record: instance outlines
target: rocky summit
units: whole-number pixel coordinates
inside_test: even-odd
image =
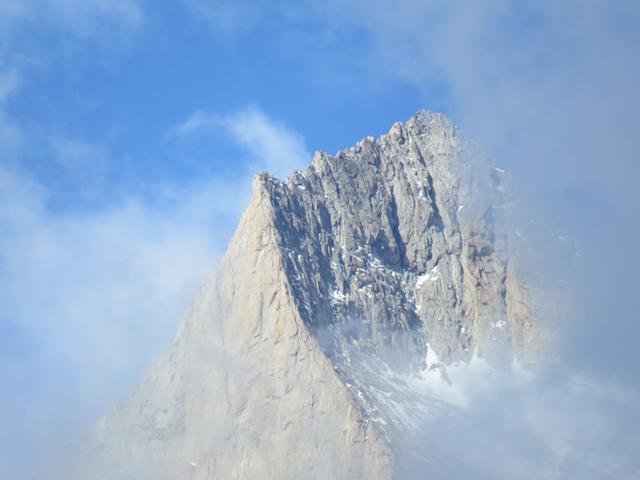
[[[306,172],[296,172],[284,182],[263,172],[254,179],[253,197],[216,271],[198,293],[167,356],[153,368],[136,390],[109,413],[44,478],[93,480],[156,479],[403,479],[401,465],[407,455],[428,460],[429,452],[405,448],[420,415],[438,410],[438,400],[424,402],[412,392],[412,380],[435,378],[447,382],[447,368],[480,359],[492,364],[515,362],[525,366],[534,361],[543,341],[531,296],[515,260],[516,242],[507,226],[508,174],[493,167],[479,147],[464,138],[444,115],[422,111],[377,139],[369,137],[333,156],[318,151]]]

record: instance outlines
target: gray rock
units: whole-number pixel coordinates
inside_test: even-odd
[[[505,174],[493,168],[479,148],[461,137],[444,115],[421,111],[404,124],[397,123],[379,139],[368,138],[334,156],[318,151],[306,173],[296,172],[284,182],[262,172],[254,181],[254,195],[218,269],[198,294],[168,355],[151,372],[131,396],[103,418],[90,433],[46,478],[83,479],[357,479],[388,479],[394,474],[394,442],[407,426],[379,394],[387,378],[378,374],[379,365],[408,372],[429,369],[428,354],[438,356],[440,368],[478,356],[496,362],[517,360],[525,365],[534,360],[543,340],[528,291],[511,256],[513,242],[505,223]]]

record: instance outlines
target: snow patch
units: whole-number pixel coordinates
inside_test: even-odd
[[[440,278],[438,274],[438,265],[432,268],[430,272],[421,275],[417,277],[416,282],[416,286],[415,284],[416,289],[420,289],[424,283],[428,281],[435,282]]]
[[[339,291],[340,290],[334,290],[331,294],[332,300],[337,303],[345,303],[349,299],[349,295]]]
[[[496,322],[492,322],[491,325],[492,328],[503,329],[505,328],[507,324],[505,320],[504,321],[503,319]]]
[[[427,352],[426,359],[427,370],[429,370],[440,363],[437,355],[429,343],[426,344],[427,348]]]

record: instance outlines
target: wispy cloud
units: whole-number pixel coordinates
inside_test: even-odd
[[[637,375],[636,271],[640,268],[636,240],[638,231],[637,154],[640,66],[637,53],[640,6],[634,1],[554,1],[438,2],[432,0],[293,2],[264,7],[254,2],[187,0],[187,8],[214,32],[231,38],[257,31],[266,21],[277,34],[265,38],[277,56],[284,53],[314,73],[307,81],[343,82],[334,94],[347,98],[353,94],[367,77],[358,75],[356,88],[348,74],[354,63],[367,66],[371,83],[382,77],[399,78],[423,92],[427,108],[434,98],[520,178],[538,202],[553,207],[545,211],[584,242],[579,304],[589,314],[567,329],[565,356],[574,368],[629,379]],[[253,169],[266,169],[282,177],[306,165],[310,156],[302,136],[255,107],[222,115],[201,110],[170,131],[166,140],[186,147],[199,138],[234,143],[245,154],[232,179],[217,180],[208,173],[202,181],[145,185],[134,191],[116,191],[100,209],[79,213],[54,211],[48,202],[55,193],[47,180],[37,180],[27,171],[0,166],[0,326],[3,330],[0,376],[7,388],[0,410],[3,429],[0,477],[16,478],[3,468],[28,451],[43,452],[71,432],[82,428],[131,384],[169,340],[191,294],[219,254],[243,206]],[[26,93],[33,64],[69,58],[68,70],[74,72],[73,53],[119,43],[143,29],[149,18],[142,0],[3,0],[0,9],[0,165],[39,134],[46,139],[50,160],[92,191],[111,162],[108,146],[60,129],[35,132],[10,108],[14,99]],[[572,436],[580,426],[580,414],[595,430],[608,421],[617,426],[621,416],[606,413],[617,407],[615,391],[593,379],[600,408],[583,410],[572,420],[570,403],[563,410]],[[485,415],[499,423],[500,392],[481,400],[472,416],[481,443]],[[547,392],[550,403],[561,401],[564,390],[530,389],[526,395]],[[448,437],[453,454],[468,425]],[[535,408],[518,410],[541,416],[554,412],[541,403]],[[328,60],[333,54],[343,57],[344,70]],[[576,444],[574,435],[562,448]],[[35,452],[24,463],[34,463]]]
[[[447,107],[458,123],[463,125],[480,141],[523,173],[558,189],[581,182],[602,185],[612,194],[617,194],[623,182],[628,194],[632,184],[615,178],[600,158],[640,173],[629,156],[629,144],[638,128],[636,109],[639,101],[640,63],[635,47],[640,39],[636,26],[640,21],[640,9],[636,2],[621,1],[607,2],[498,1],[486,5],[471,1],[451,2],[404,0],[392,4],[384,0],[351,2],[347,5],[337,0],[328,2],[318,8],[332,28],[358,29],[368,35],[371,47],[363,53],[375,67],[412,83],[422,90],[426,100],[434,98],[434,92],[445,92]],[[572,155],[584,157],[580,168],[575,168]],[[544,177],[544,172],[553,169],[554,175]]]
[[[636,52],[640,39],[640,5],[630,1],[558,2],[547,1],[449,2],[406,0],[393,3],[385,0],[346,2],[327,1],[317,9],[334,28],[355,29],[368,36],[370,47],[361,53],[371,65],[388,75],[401,78],[420,88],[426,100],[444,92],[449,113],[468,133],[484,144],[511,173],[529,202],[520,221],[536,231],[534,218],[559,225],[560,230],[573,236],[581,246],[575,272],[567,272],[567,290],[573,294],[572,315],[563,325],[553,325],[561,338],[560,348],[554,350],[555,360],[575,375],[588,377],[588,387],[577,392],[555,387],[534,386],[519,399],[525,403],[527,396],[548,395],[548,401],[526,405],[517,414],[537,415],[540,425],[498,416],[489,426],[485,422],[487,404],[504,409],[504,394],[497,387],[488,398],[478,398],[478,412],[459,428],[442,419],[441,432],[451,429],[440,448],[448,449],[453,458],[460,453],[460,438],[472,432],[495,427],[511,427],[521,441],[536,444],[542,439],[551,441],[554,432],[564,437],[556,445],[562,449],[557,468],[565,479],[587,462],[580,452],[592,452],[589,466],[597,465],[597,478],[631,478],[638,467],[623,428],[628,419],[637,430],[637,414],[626,415],[619,412],[637,412],[638,371],[635,351],[640,332],[634,302],[640,258],[635,242],[640,230],[638,180],[640,173],[637,142],[640,135],[640,58]],[[469,457],[471,471],[481,469],[492,479],[528,468],[533,449],[521,455],[523,461],[507,465],[487,454],[488,461]],[[535,252],[537,269],[543,284],[550,285],[556,251],[537,243]],[[626,396],[628,410],[619,410],[617,390],[632,392]],[[580,398],[588,390],[594,391],[598,401],[584,403]],[[576,433],[583,425],[592,425],[593,432]],[[534,427],[547,427],[543,437]],[[461,472],[444,472],[442,479]]]
[[[516,477],[524,480],[546,478],[581,479],[590,480],[632,478],[640,465],[633,451],[639,439],[637,430],[629,428],[629,420],[640,414],[640,406],[636,401],[638,390],[621,386],[613,382],[559,372],[546,376],[523,375],[516,371],[501,372],[475,369],[462,380],[457,378],[443,389],[463,390],[469,402],[461,408],[440,406],[443,410],[440,415],[426,416],[414,433],[397,447],[399,452],[397,466],[399,478],[417,480],[427,477],[435,479],[467,478],[471,477],[483,480]],[[425,392],[415,391],[413,401],[419,399]],[[457,370],[472,370],[469,366],[457,366]],[[427,395],[423,400],[427,403],[434,398]]]
[[[372,65],[389,75],[402,78],[420,88],[428,101],[436,90],[446,95],[446,103],[453,118],[515,174],[514,178],[544,211],[542,217],[559,224],[582,243],[585,256],[595,261],[602,251],[616,252],[637,250],[625,240],[634,238],[640,227],[636,212],[640,205],[636,179],[640,177],[640,164],[637,160],[637,139],[640,134],[640,59],[635,48],[640,41],[640,7],[636,2],[620,1],[517,2],[508,0],[483,4],[474,1],[448,2],[405,0],[391,3],[385,0],[345,2],[333,0],[315,9],[332,26],[326,28],[358,29],[369,37],[369,48],[362,53]],[[622,294],[626,281],[615,291],[592,277],[592,295],[581,292],[588,298],[611,302],[610,308],[626,319],[632,316],[619,308],[630,293]],[[628,260],[622,255],[612,255],[598,265],[599,271],[628,270]],[[640,264],[637,255],[631,254],[635,265]],[[638,331],[632,324],[626,327]]]
[[[8,390],[0,401],[0,420],[5,428],[0,435],[0,476],[13,479],[37,465],[45,457],[86,428],[119,399],[167,348],[191,299],[219,258],[249,197],[254,168],[272,168],[283,173],[305,161],[307,157],[302,136],[253,107],[224,117],[196,113],[171,131],[171,139],[185,142],[216,127],[249,152],[250,164],[233,178],[219,179],[213,176],[178,184],[170,182],[148,184],[134,192],[116,190],[100,208],[61,210],[50,207],[50,200],[57,194],[46,182],[37,180],[27,172],[0,165],[0,304],[0,381]],[[107,168],[110,161],[108,149],[67,137],[51,137],[49,154],[80,184]]]
[[[9,100],[21,100],[25,95],[34,94],[29,89],[34,70],[44,71],[59,63],[63,58],[68,65],[73,65],[74,53],[87,49],[94,49],[100,45],[102,53],[116,45],[126,45],[130,36],[144,25],[145,14],[141,0],[59,0],[7,0],[0,3],[0,145],[5,151],[4,161],[17,154],[20,147],[24,147],[22,139],[34,132],[26,132],[21,118],[9,109]]]
[[[169,130],[166,138],[187,138],[193,135],[210,135],[223,131],[235,142],[249,151],[250,155],[250,168],[253,172],[258,169],[268,170],[272,174],[283,178],[291,174],[293,170],[303,168],[309,163],[311,156],[308,152],[303,137],[282,123],[270,117],[257,107],[252,106],[227,115],[220,115],[202,112],[196,112],[184,121]]]
[[[2,169],[0,175],[0,296],[2,306],[0,321],[2,347],[0,377],[6,391],[1,399],[3,431],[0,442],[3,446],[0,468],[20,468],[12,457],[31,453],[26,465],[36,465],[41,457],[77,435],[118,399],[167,347],[192,296],[214,265],[228,237],[239,208],[227,200],[238,196],[237,189],[213,181],[183,189],[167,186],[157,187],[152,198],[127,197],[116,199],[103,210],[80,213],[61,213],[50,210],[47,205],[49,192],[46,186],[22,175]],[[4,478],[16,478],[16,471],[0,471]]]
[[[284,177],[290,175],[294,169],[301,169],[309,162],[310,156],[307,151],[303,137],[283,124],[270,118],[257,108],[248,108],[226,118],[225,125],[235,139],[241,144],[248,148],[259,163],[266,169],[277,176]]]

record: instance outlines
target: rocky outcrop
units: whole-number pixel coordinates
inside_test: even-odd
[[[460,137],[451,122],[441,115],[421,111],[404,125],[399,123],[377,140],[370,137],[334,156],[318,152],[306,174],[296,173],[284,183],[265,175],[260,178],[270,191],[288,274],[301,315],[311,331],[344,326],[339,339],[357,339],[374,349],[396,345],[416,361],[425,358],[427,342],[444,362],[467,360],[474,354],[489,355],[497,345],[505,344],[521,358],[535,342],[535,333],[522,332],[527,302],[514,265],[510,264],[508,236],[504,226],[503,171],[491,167],[478,147]],[[510,334],[517,329],[518,339]]]
[[[438,368],[480,356],[496,362],[513,358],[529,362],[540,341],[531,303],[510,254],[510,238],[504,226],[504,173],[491,167],[478,148],[462,138],[445,116],[422,111],[378,139],[368,138],[334,156],[318,151],[306,173],[296,172],[285,183],[263,172],[255,180],[253,197],[218,269],[198,295],[170,352],[131,396],[106,416],[58,468],[59,478],[72,479],[316,479],[385,479],[393,477],[395,440],[407,426],[378,392],[372,390],[379,367],[417,372],[434,368],[433,358],[438,358]],[[379,359],[378,368],[366,359]]]

